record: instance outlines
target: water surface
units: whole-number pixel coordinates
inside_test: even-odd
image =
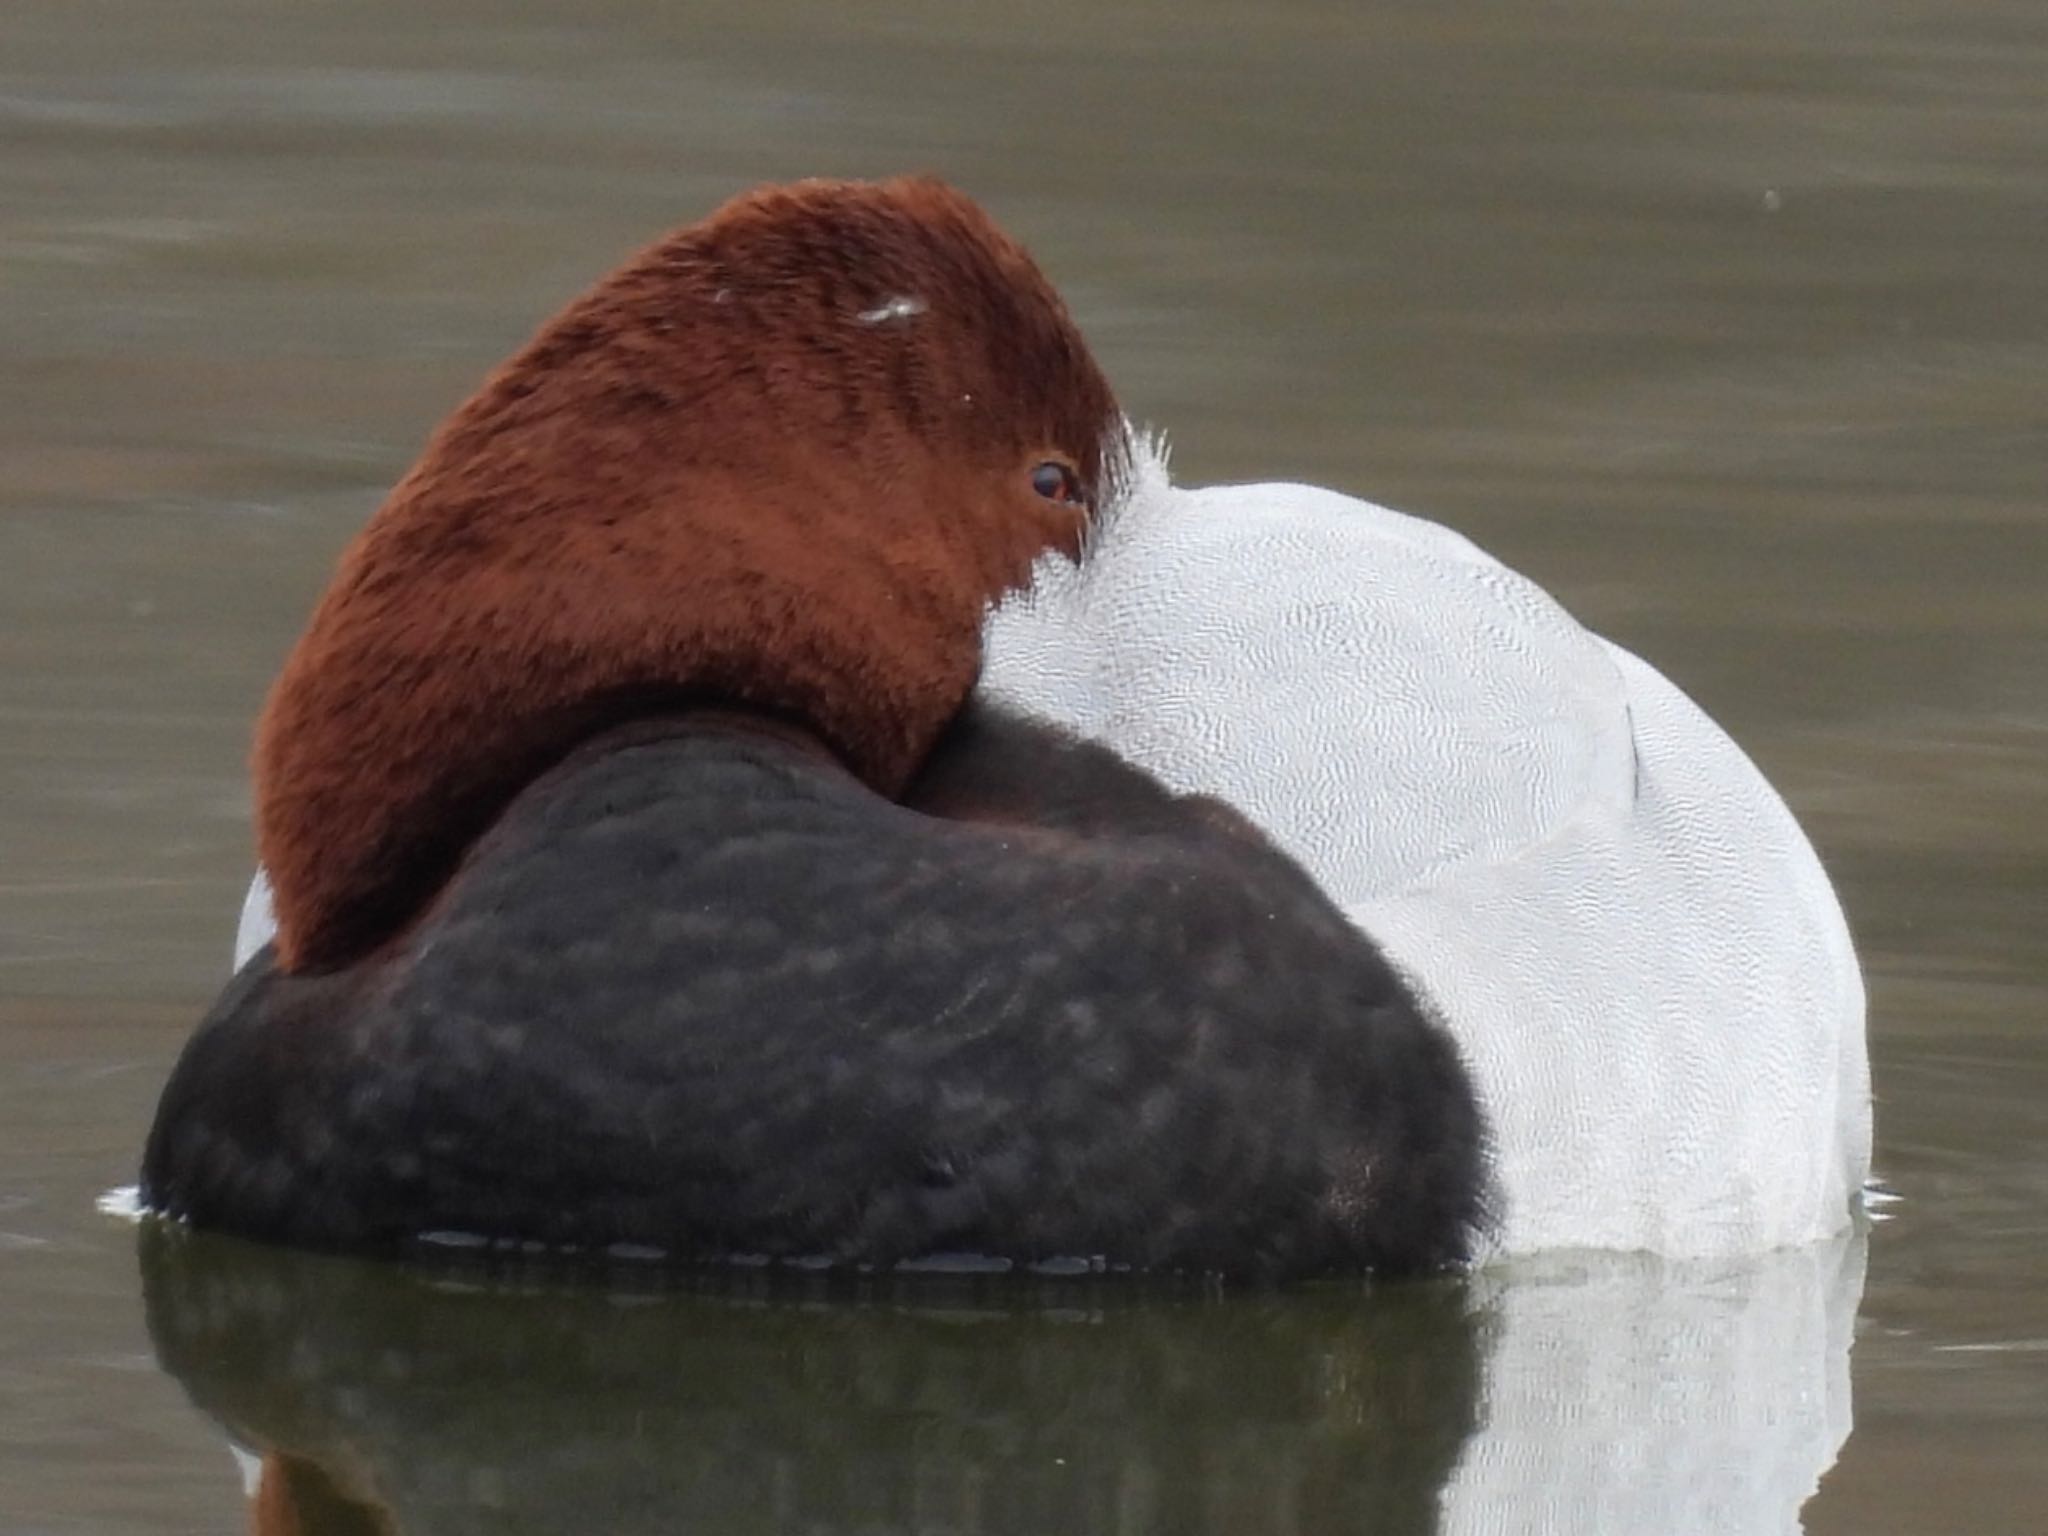
[[[420,1529],[538,1528],[594,1488],[618,1528],[1007,1530],[1790,1529],[1820,1530],[2034,1532],[2048,1491],[2048,431],[2048,13],[2033,0],[1266,3],[707,5],[10,0],[0,69],[0,1530],[226,1530],[245,1518],[227,1433],[295,1457],[360,1521],[365,1489]],[[1569,1262],[1411,1294],[1303,1298],[763,1298],[489,1291],[199,1246],[140,1271],[135,1230],[95,1214],[94,1195],[129,1178],[157,1086],[220,977],[250,855],[242,756],[260,694],[341,546],[440,416],[550,309],[629,249],[759,179],[915,169],[949,174],[1031,244],[1073,303],[1133,414],[1172,430],[1182,478],[1308,477],[1454,523],[1679,681],[1730,727],[1784,790],[1837,877],[1870,970],[1880,1169],[1908,1198],[1868,1241],[1709,1275]],[[277,1312],[314,1318],[285,1360]]]

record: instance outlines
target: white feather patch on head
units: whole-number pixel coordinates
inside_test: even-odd
[[[926,313],[929,307],[927,301],[919,297],[910,295],[896,295],[869,309],[860,312],[857,317],[860,323],[872,325],[911,319]]]

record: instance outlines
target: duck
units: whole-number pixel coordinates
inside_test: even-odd
[[[1300,863],[1380,948],[1457,1040],[1489,1119],[1498,1204],[1489,1257],[1600,1249],[1712,1260],[1816,1243],[1852,1224],[1870,1171],[1872,1122],[1863,979],[1841,903],[1809,839],[1765,775],[1701,707],[1646,661],[1584,627],[1551,595],[1450,528],[1318,487],[1279,483],[1180,488],[1156,438],[1136,444],[1129,493],[1080,566],[1049,563],[992,614],[978,699],[1104,746],[1177,792],[1212,796],[1240,811]]]
[[[1003,598],[1087,549],[1120,514],[1134,452],[1123,414],[1069,313],[1031,257],[966,196],[929,177],[760,188],[638,253],[553,318],[449,418],[346,551],[262,709],[252,762],[267,941],[238,969],[173,1065],[143,1150],[140,1200],[156,1216],[273,1243],[382,1257],[476,1256],[877,1273],[941,1270],[1196,1274],[1262,1280],[1431,1272],[1468,1263],[1491,1223],[1490,1128],[1459,1044],[1391,962],[1294,857],[1224,799],[1176,791],[1100,743],[976,696],[988,623]]]

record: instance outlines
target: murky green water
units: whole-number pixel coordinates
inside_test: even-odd
[[[2035,0],[1268,3],[717,5],[10,0],[0,21],[0,1532],[219,1532],[247,1519],[229,1435],[262,1452],[317,1529],[843,1531],[1809,1530],[2038,1532],[2048,1509],[2048,171],[2048,11]],[[491,1287],[195,1242],[146,1243],[91,1202],[131,1174],[157,1085],[222,973],[249,852],[241,756],[260,693],[340,547],[437,418],[542,316],[627,249],[756,179],[942,170],[1028,239],[1072,301],[1133,412],[1173,430],[1182,478],[1313,478],[1451,522],[1546,583],[1588,621],[1650,657],[1724,720],[1787,792],[1837,875],[1870,969],[1881,1169],[1907,1201],[1864,1242],[1709,1273],[1558,1262],[1458,1285],[1275,1298],[980,1291],[759,1296]]]

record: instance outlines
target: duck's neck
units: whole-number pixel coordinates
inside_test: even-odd
[[[379,514],[352,552],[284,669],[259,726],[255,766],[260,853],[276,887],[280,962],[289,970],[332,968],[378,945],[433,893],[470,843],[524,784],[594,734],[651,711],[718,703],[804,722],[868,783],[893,796],[974,684],[983,600],[974,590],[946,590],[912,562],[844,537],[778,509],[705,508],[702,491],[667,515],[578,520],[520,544],[516,519],[499,508],[467,505],[433,519]]]

